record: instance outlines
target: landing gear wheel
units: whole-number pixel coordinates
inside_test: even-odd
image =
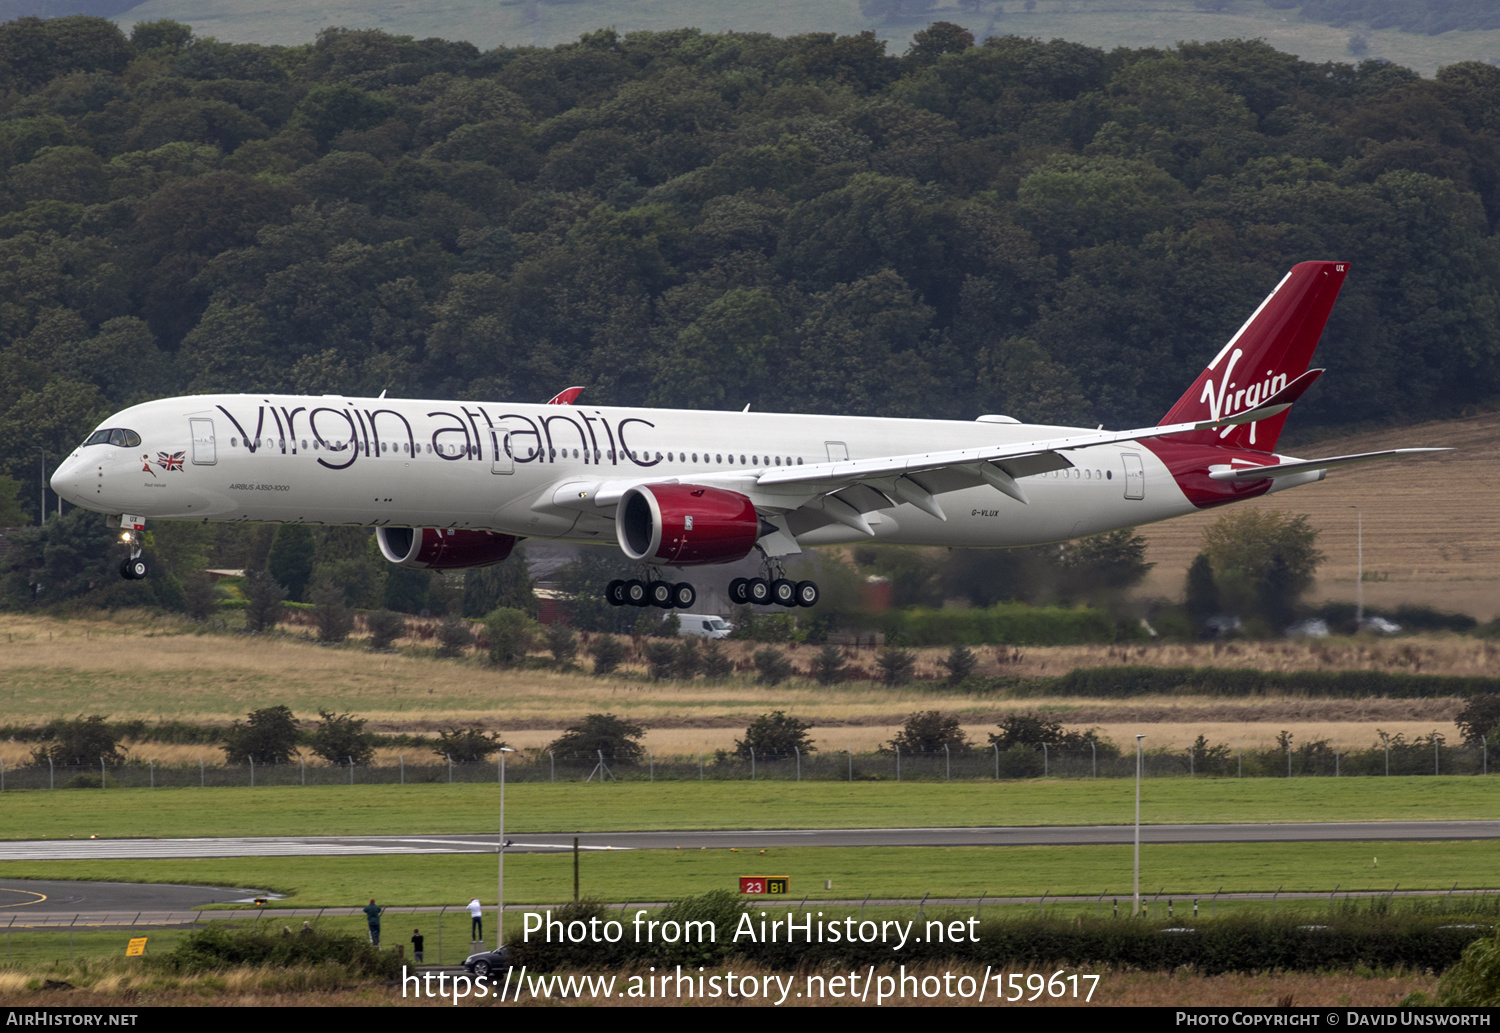
[[[119,570],[122,579],[131,580],[135,579],[131,569],[132,567],[132,560],[126,559],[121,562]]]
[[[632,579],[625,582],[623,593],[627,605],[642,607],[648,605],[650,601],[648,596],[646,584],[638,579]]]
[[[626,605],[625,588],[626,582],[620,578],[608,582],[605,595],[608,602],[614,606]]]
[[[747,600],[754,605],[765,605],[770,601],[771,593],[770,583],[765,578],[753,578],[748,581],[745,589]]]
[[[747,593],[748,579],[738,577],[731,580],[728,587],[728,593],[731,602],[738,605],[746,605],[749,601]]]
[[[673,597],[672,587],[669,583],[659,580],[653,580],[648,587],[648,600],[649,604],[665,609],[671,608]]]
[[[137,580],[144,579],[149,571],[146,563],[142,558],[126,559],[121,568],[122,576],[129,580]]]
[[[771,585],[771,591],[775,604],[786,607],[797,606],[797,595],[795,583],[785,578],[777,578]]]
[[[696,599],[696,593],[694,588],[689,582],[672,585],[672,606],[678,609],[686,610],[692,607]]]
[[[797,583],[795,589],[797,605],[804,607],[812,607],[818,603],[820,596],[820,591],[817,584],[812,581],[802,581]]]

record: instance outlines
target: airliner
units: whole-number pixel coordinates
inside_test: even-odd
[[[1310,361],[1349,265],[1318,260],[1295,265],[1156,426],[1123,431],[1023,424],[1005,415],[982,415],[972,422],[581,406],[577,387],[535,404],[324,396],[214,395],[171,398],[132,406],[109,418],[68,457],[50,479],[56,493],[76,505],[105,513],[130,552],[120,571],[129,580],[147,576],[140,539],[147,520],[259,521],[372,526],[384,557],[395,565],[440,570],[502,563],[522,537],[612,544],[640,566],[640,577],[612,582],[605,591],[611,604],[691,609],[697,590],[676,571],[761,556],[765,576],[731,581],[734,602],[793,607],[817,604],[817,583],[788,579],[783,563],[804,548],[867,541],[929,546],[1014,547],[1060,541],[1157,521],[1320,480],[1334,467],[1437,449],[1408,448],[1307,460],[1275,453],[1288,410],[1322,373]]]

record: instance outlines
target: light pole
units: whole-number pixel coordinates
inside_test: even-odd
[[[1144,733],[1135,735],[1137,746],[1137,757],[1134,842],[1134,894],[1133,917],[1138,917],[1140,913],[1140,890],[1139,885],[1140,863],[1140,810],[1143,751],[1142,741],[1145,737]]]
[[[504,878],[505,830],[505,754],[516,751],[503,745],[500,749],[500,796],[497,891],[496,947],[498,951],[503,945]]]
[[[1355,509],[1357,514],[1357,562],[1356,585],[1356,632],[1362,627],[1363,620],[1362,535],[1362,512],[1357,504],[1349,507]]]

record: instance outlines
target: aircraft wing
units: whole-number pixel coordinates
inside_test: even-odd
[[[727,488],[745,494],[763,513],[784,514],[796,510],[818,510],[823,517],[873,536],[874,532],[863,514],[908,503],[941,520],[947,520],[936,496],[986,483],[1024,504],[1029,501],[1018,479],[1073,466],[1066,453],[1091,447],[1212,430],[1269,419],[1285,411],[1323,372],[1311,369],[1253,409],[1215,420],[1202,420],[1123,431],[1088,431],[1025,442],[728,473],[693,476],[693,482]],[[614,506],[635,481],[560,484],[552,498],[552,504],[569,508]]]
[[[1211,468],[1208,476],[1213,480],[1241,482],[1280,477],[1378,460],[1394,456],[1449,451],[1449,448],[1402,448],[1367,453],[1347,455],[1310,460],[1294,460],[1266,465],[1227,466]]]
[[[1073,466],[1066,453],[1082,448],[1209,430],[1266,419],[1281,413],[1301,390],[1308,385],[1294,382],[1261,407],[1218,420],[1190,422],[1115,432],[1095,431],[1027,442],[869,459],[850,460],[760,471],[753,479],[753,488],[746,492],[758,505],[786,510],[807,507],[822,511],[825,516],[868,534],[874,534],[862,514],[907,502],[939,519],[947,520],[935,496],[985,483],[1024,504],[1029,501],[1018,479]]]

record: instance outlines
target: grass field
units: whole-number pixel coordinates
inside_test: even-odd
[[[1181,748],[1200,735],[1253,748],[1287,729],[1299,740],[1336,737],[1347,749],[1368,747],[1379,729],[1413,738],[1436,729],[1453,739],[1456,699],[1328,701],[1289,696],[1245,699],[1146,698],[1127,700],[977,698],[956,693],[937,680],[944,649],[921,650],[917,673],[930,679],[894,689],[866,681],[823,688],[805,677],[766,687],[744,673],[726,682],[650,683],[637,671],[610,678],[547,670],[498,671],[473,660],[439,660],[419,654],[374,654],[357,645],[326,649],[293,632],[260,638],[208,633],[176,618],[124,613],[73,620],[0,614],[0,724],[35,725],[49,718],[98,713],[113,719],[176,720],[227,726],[253,709],[282,703],[310,722],[324,707],[369,719],[371,730],[432,735],[439,728],[475,722],[503,733],[517,747],[542,747],[586,712],[612,712],[647,725],[646,747],[662,755],[730,749],[751,720],[777,708],[812,722],[814,740],[823,751],[876,748],[915,710],[937,709],[958,714],[973,739],[982,744],[1004,713],[1038,709],[1073,727],[1104,726],[1107,735],[1126,742],[1140,723],[1171,726],[1151,729],[1153,746]],[[980,650],[982,674],[1059,675],[1075,668],[1125,664],[1242,667],[1272,670],[1365,670],[1488,676],[1500,659],[1500,646],[1454,635],[1379,641],[1364,640],[1034,648],[1019,651]],[[215,747],[132,746],[131,757],[162,763],[216,762],[223,756]],[[13,768],[29,759],[31,743],[0,742],[0,761]],[[814,651],[806,646],[789,650],[793,663],[806,669]],[[730,643],[730,653],[743,661],[756,644]]]
[[[507,788],[507,830],[519,833],[677,829],[813,828],[1097,824],[1126,824],[1133,820],[1133,781],[1103,780],[922,783],[736,782],[524,783]],[[481,833],[496,827],[498,794],[494,785],[432,784],[399,786],[336,786],[198,789],[44,790],[5,794],[3,838],[33,839],[370,834]],[[1494,818],[1495,788],[1487,778],[1444,777],[1146,780],[1143,792],[1143,820],[1151,824],[1298,821],[1478,820]]]
[[[1298,441],[1281,447],[1298,456],[1335,455],[1417,445],[1452,447],[1454,452],[1399,463],[1358,466],[1330,472],[1326,481],[1238,505],[1306,514],[1326,557],[1309,598],[1356,599],[1357,515],[1350,507],[1359,506],[1363,524],[1364,598],[1367,606],[1421,604],[1468,613],[1484,621],[1500,615],[1500,463],[1500,419],[1486,415],[1345,436]],[[1200,549],[1203,528],[1223,514],[1206,511],[1139,529],[1148,542],[1147,560],[1156,563],[1141,593],[1181,598],[1186,570]]]

